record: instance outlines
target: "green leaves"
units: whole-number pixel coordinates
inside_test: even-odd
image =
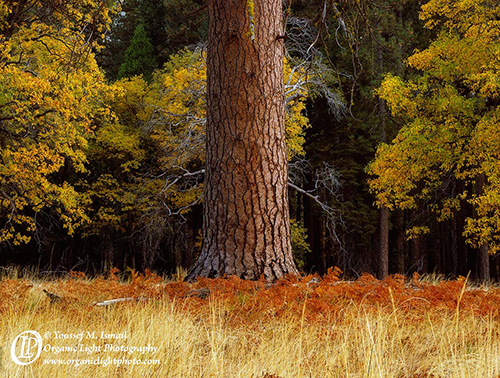
[[[151,78],[152,73],[158,66],[154,52],[154,48],[146,34],[143,23],[136,26],[130,45],[127,49],[125,55],[125,60],[119,69],[118,76],[119,79],[138,75],[142,75],[149,81]]]

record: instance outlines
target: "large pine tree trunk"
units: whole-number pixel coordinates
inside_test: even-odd
[[[262,275],[270,281],[289,273],[297,273],[292,254],[290,239],[288,197],[288,172],[285,140],[283,74],[284,42],[280,37],[283,33],[283,0],[209,0],[209,31],[207,61],[207,93],[206,174],[205,178],[202,252],[196,266],[187,278],[193,279],[199,276],[212,277],[234,275],[247,279],[257,279]]]

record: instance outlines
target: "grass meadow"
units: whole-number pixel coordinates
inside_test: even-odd
[[[414,277],[409,279],[396,275],[380,281],[367,274],[355,281],[344,281],[336,268],[323,278],[315,277],[289,278],[270,285],[264,281],[250,282],[234,278],[198,281],[192,284],[183,283],[180,276],[176,279],[166,279],[153,274],[119,273],[114,269],[107,278],[87,278],[84,274],[73,272],[67,278],[46,280],[8,270],[0,280],[0,378],[62,377],[191,377],[298,378],[312,377],[389,378],[496,378],[500,377],[500,287],[470,285],[464,277],[451,281]],[[40,345],[27,339],[24,346],[19,335],[27,331],[35,331],[42,337]],[[12,345],[17,338],[13,352],[21,362],[33,359],[33,355],[40,347],[40,356],[27,365],[19,365],[12,359]],[[114,303],[103,301],[128,298]]]

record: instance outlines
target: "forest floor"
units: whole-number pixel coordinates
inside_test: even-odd
[[[396,275],[380,281],[367,274],[355,281],[340,280],[340,271],[332,270],[324,277],[289,278],[270,285],[264,281],[250,282],[234,278],[199,281],[190,285],[179,280],[167,280],[154,274],[117,273],[114,269],[107,278],[87,278],[84,274],[73,272],[68,278],[48,280],[7,275],[0,279],[0,378],[43,377],[241,377],[248,378],[363,377],[392,378],[461,377],[500,378],[500,288],[496,286],[472,286],[462,276],[457,280],[430,281],[417,276],[409,279]],[[114,299],[125,299],[121,301],[106,302]]]

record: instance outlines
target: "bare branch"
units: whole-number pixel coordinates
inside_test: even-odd
[[[170,209],[164,202],[164,204],[168,211],[168,215],[171,216],[181,215],[182,217],[182,212],[196,205],[201,202],[202,198],[202,195],[200,195],[196,200],[178,209],[177,211],[173,212]]]
[[[95,306],[102,306],[107,307],[107,306],[121,302],[128,301],[147,301],[150,299],[148,298],[140,297],[138,298],[129,297],[125,298],[119,298],[117,299],[107,300],[95,303]]]
[[[170,182],[167,178],[166,185],[164,188],[161,193],[165,193],[166,192],[174,185],[181,180],[188,177],[193,177],[201,175],[205,173],[205,169],[202,169],[194,172],[190,172],[181,167],[171,167],[173,168],[177,168],[182,170],[186,172],[182,174],[177,176]]]
[[[314,181],[314,188],[310,190],[306,190],[294,183],[304,181],[308,175],[311,175],[314,170],[310,163],[304,159],[300,159],[290,164],[288,187],[311,199],[319,206],[326,216],[326,225],[329,235],[339,246],[341,250],[345,250],[338,235],[338,231],[339,227],[344,227],[341,210],[328,205],[326,198],[331,197],[338,200],[341,185],[337,171],[325,163],[322,169],[316,170]]]

